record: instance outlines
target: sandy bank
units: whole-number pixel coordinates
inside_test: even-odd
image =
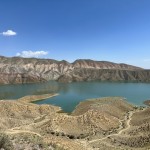
[[[144,100],[144,104],[148,106],[150,106],[150,100],[146,100],[145,102]]]
[[[25,96],[17,100],[20,102],[22,102],[29,103],[34,102],[42,100],[53,97],[59,95],[58,93],[53,93],[55,94],[49,94],[37,95],[33,95]]]

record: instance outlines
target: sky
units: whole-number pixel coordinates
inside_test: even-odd
[[[27,57],[50,58],[50,59],[65,60],[72,62],[77,59],[90,59],[102,61],[109,61],[119,63],[125,63],[150,69],[150,0],[0,0],[0,55],[10,57],[14,56]]]

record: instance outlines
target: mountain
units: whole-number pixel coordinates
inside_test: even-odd
[[[0,84],[10,84],[23,83],[38,82],[42,82],[50,80],[56,80],[60,82],[86,81],[94,80],[98,80],[121,81],[134,81],[149,82],[150,80],[150,70],[146,70],[142,68],[130,65],[124,64],[119,64],[111,62],[103,61],[96,61],[88,59],[81,59],[77,60],[72,63],[70,63],[64,60],[60,61],[55,60],[51,59],[44,59],[30,58],[12,57],[12,58],[0,56]]]

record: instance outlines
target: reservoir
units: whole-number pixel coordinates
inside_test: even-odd
[[[128,102],[138,106],[143,105],[143,102],[150,99],[150,84],[148,83],[136,83],[114,82],[102,82],[98,81],[84,82],[63,83],[59,83],[55,81],[48,81],[50,82],[42,83],[27,84],[9,85],[1,85],[0,88],[0,99],[15,99],[28,95],[37,95],[51,93],[59,93],[59,95],[45,100],[36,102],[38,104],[50,104],[54,105],[59,106],[66,112],[70,112],[74,110],[78,103],[85,100],[93,98],[105,97],[114,96],[120,96],[125,98]]]

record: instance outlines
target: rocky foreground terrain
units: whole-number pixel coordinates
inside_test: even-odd
[[[137,107],[127,103],[123,98],[119,97],[107,97],[99,99],[93,99],[81,102],[71,114],[64,113],[59,107],[50,105],[40,105],[29,103],[36,100],[43,99],[47,97],[55,96],[57,95],[49,95],[45,95],[35,96],[27,96],[23,98],[16,100],[1,100],[0,103],[0,148],[3,148],[7,150],[75,150],[133,150],[146,150],[150,149],[150,108]]]
[[[56,80],[60,82],[86,81],[94,80],[121,81],[130,81],[149,82],[150,80],[150,70],[145,70],[141,68],[125,64],[118,64],[110,62],[102,61],[85,60],[81,59],[74,61],[76,62],[70,63],[64,60],[60,61],[49,59],[24,58],[18,57],[9,58],[0,56],[0,84],[10,84],[23,83],[38,82],[42,82],[50,80]]]
[[[146,100],[145,102],[144,100],[144,104],[150,106],[150,100]]]

